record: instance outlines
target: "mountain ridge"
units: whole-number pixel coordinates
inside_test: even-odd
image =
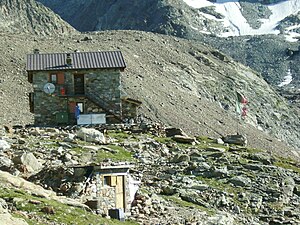
[[[1,32],[11,33],[29,33],[39,35],[58,35],[70,34],[76,30],[49,9],[40,3],[33,0],[0,0],[0,24]]]

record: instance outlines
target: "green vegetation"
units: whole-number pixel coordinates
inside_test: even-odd
[[[118,142],[122,142],[130,137],[131,135],[125,132],[119,131],[120,132],[116,131],[108,131],[108,134],[107,135],[112,138],[116,139]]]
[[[300,174],[300,170],[299,165],[297,166],[293,160],[289,159],[281,158],[277,158],[276,162],[274,162],[274,165],[285,169],[289,169]]]
[[[183,200],[178,196],[177,195],[167,196],[163,195],[162,197],[165,199],[170,201],[176,204],[181,207],[195,208],[201,210],[201,211],[205,211],[209,216],[211,216],[215,214],[215,210],[213,209],[209,209],[205,207],[189,202]]]
[[[123,147],[115,145],[108,145],[102,150],[97,151],[96,157],[95,160],[97,162],[101,162],[105,159],[110,159],[113,161],[130,161],[128,162],[134,161],[134,158],[132,157],[132,153],[123,148]]]
[[[216,139],[212,139],[208,137],[204,136],[200,136],[196,137],[196,140],[200,142],[205,144],[206,143],[216,143],[215,140]]]
[[[63,204],[57,201],[43,198],[36,197],[22,191],[14,189],[2,188],[0,190],[0,197],[8,201],[13,203],[17,210],[13,215],[16,217],[19,217],[25,219],[29,225],[36,225],[49,224],[50,221],[54,221],[61,224],[70,224],[83,225],[87,224],[96,225],[100,224],[131,225],[138,224],[132,221],[121,222],[117,220],[109,220],[101,217],[101,216],[85,210],[81,208],[74,207]],[[52,213],[43,212],[45,207],[53,209]],[[28,217],[24,217],[22,213],[17,213],[17,211],[27,212]]]
[[[256,153],[265,152],[263,150],[254,148],[247,148],[245,149],[247,153],[251,153],[252,154]]]

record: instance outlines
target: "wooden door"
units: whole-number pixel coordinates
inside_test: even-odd
[[[74,91],[75,95],[83,95],[85,93],[84,90],[84,74],[74,74]]]
[[[120,208],[124,209],[125,208],[124,205],[124,176],[117,176],[116,183],[116,208]]]

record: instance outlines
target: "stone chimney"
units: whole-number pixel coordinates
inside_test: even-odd
[[[66,63],[68,66],[72,65],[72,63],[71,54],[69,53],[67,53]]]

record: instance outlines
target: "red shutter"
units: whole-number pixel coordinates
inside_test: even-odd
[[[70,113],[75,113],[76,103],[77,102],[69,102],[69,109]]]
[[[64,73],[61,73],[61,72],[57,74],[57,84],[64,84]]]

